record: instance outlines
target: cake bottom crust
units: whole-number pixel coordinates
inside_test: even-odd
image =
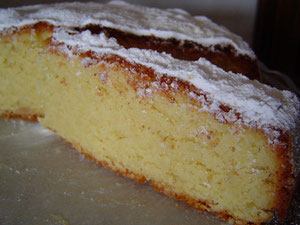
[[[38,122],[38,118],[42,118],[45,116],[42,114],[32,114],[29,109],[23,109],[18,112],[6,111],[2,112],[2,114],[0,116],[4,118],[4,119],[8,121],[10,119],[20,119],[25,121],[34,122]]]

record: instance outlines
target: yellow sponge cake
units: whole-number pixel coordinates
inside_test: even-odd
[[[48,5],[38,5],[0,10],[0,113],[3,117],[36,120],[69,142],[79,151],[101,164],[123,175],[141,182],[150,182],[155,188],[204,212],[209,212],[236,224],[259,224],[270,221],[275,213],[282,221],[286,217],[295,182],[295,171],[293,160],[294,141],[293,136],[299,115],[299,102],[297,96],[288,91],[281,91],[260,83],[256,59],[249,47],[242,39],[204,17],[194,17],[181,10],[162,10],[132,5],[121,2],[111,2],[106,4],[90,3],[68,3]]]

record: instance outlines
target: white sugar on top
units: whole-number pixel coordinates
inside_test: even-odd
[[[243,75],[226,72],[202,58],[196,61],[188,61],[175,59],[171,55],[154,51],[134,48],[125,49],[113,38],[108,38],[102,33],[98,35],[92,35],[90,31],[76,32],[67,26],[83,26],[90,23],[99,23],[104,26],[121,27],[126,30],[145,35],[154,34],[163,37],[178,37],[193,40],[204,39],[208,41],[212,39],[230,42],[239,47],[239,51],[248,51],[246,45],[236,36],[213,24],[208,19],[200,18],[198,21],[184,12],[176,10],[163,11],[155,9],[133,6],[118,2],[105,5],[92,3],[84,4],[58,4],[45,9],[42,5],[0,11],[0,29],[11,26],[20,26],[41,21],[47,21],[58,26],[54,32],[52,42],[63,43],[62,50],[72,54],[67,46],[83,52],[91,50],[100,56],[104,54],[114,54],[123,57],[128,61],[135,64],[140,64],[153,69],[159,75],[165,74],[188,82],[204,92],[212,102],[208,109],[213,112],[218,112],[220,104],[226,105],[236,110],[241,116],[245,124],[257,126],[261,128],[272,126],[286,130],[294,129],[299,115],[299,102],[297,96],[288,91],[282,91],[249,79]],[[169,28],[167,22],[173,21]],[[163,18],[162,22],[155,17]],[[200,24],[200,28],[196,28],[196,24]],[[229,117],[235,115],[229,113]],[[234,42],[228,39],[233,38]],[[210,38],[211,34],[215,38]],[[177,26],[182,27],[178,30]]]
[[[194,17],[182,10],[176,9],[161,10],[161,9],[145,7],[133,5],[119,1],[114,1],[106,4],[92,3],[66,3],[47,5],[41,5],[29,6],[5,10],[0,10],[0,30],[6,27],[16,26],[20,26],[33,23],[41,20],[49,22],[55,25],[62,25],[76,27],[82,27],[88,24],[99,24],[103,26],[119,29],[123,31],[130,32],[139,35],[152,35],[163,38],[175,38],[179,40],[188,40],[198,42],[207,47],[217,44],[224,45],[232,45],[237,51],[237,53],[244,54],[254,57],[252,50],[248,46],[240,37],[230,32],[225,28],[215,24],[207,18],[200,16]]]
[[[209,109],[216,112],[220,110],[218,105],[223,104],[231,107],[239,112],[243,118],[244,123],[262,128],[270,125],[278,128],[289,129],[293,129],[297,119],[300,105],[296,95],[288,91],[281,91],[277,89],[249,79],[245,76],[230,72],[226,72],[203,58],[196,61],[188,61],[175,59],[171,55],[150,50],[145,50],[134,48],[126,49],[118,44],[114,38],[107,38],[103,33],[99,35],[92,35],[90,31],[86,31],[69,35],[70,30],[63,28],[58,28],[54,34],[54,41],[65,43],[68,46],[76,47],[76,51],[84,51],[91,50],[100,56],[104,54],[114,54],[123,57],[130,62],[140,64],[153,69],[157,74],[161,75],[165,74],[187,81],[206,93],[209,99],[214,100]],[[67,47],[63,50],[69,51]]]

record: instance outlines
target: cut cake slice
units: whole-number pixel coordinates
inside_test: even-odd
[[[295,182],[295,170],[292,157],[294,145],[293,133],[298,119],[299,102],[295,94],[266,86],[241,74],[228,71],[247,73],[250,78],[258,78],[256,59],[252,52],[240,38],[203,17],[193,17],[181,10],[161,10],[130,5],[122,2],[113,2],[106,4],[87,3],[71,3],[32,6],[0,10],[0,115],[7,117],[20,117],[24,119],[36,120],[68,141],[78,150],[101,164],[121,174],[142,182],[148,181],[159,190],[205,212],[210,212],[237,224],[258,224],[272,220],[275,211],[281,220],[286,217]],[[241,70],[238,62],[246,62]],[[208,56],[207,60],[199,56]]]

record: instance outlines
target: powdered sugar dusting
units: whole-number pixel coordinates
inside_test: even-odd
[[[217,25],[207,18],[202,16],[193,17],[188,13],[182,10],[176,9],[160,10],[160,9],[138,6],[119,1],[114,1],[106,4],[92,3],[64,3],[48,5],[41,5],[29,6],[12,9],[0,9],[0,30],[13,26],[19,27],[27,24],[31,24],[40,21],[45,21],[57,26],[82,27],[88,24],[96,24],[121,30],[139,35],[152,35],[163,38],[175,38],[179,40],[188,40],[198,42],[207,47],[212,47],[216,44],[225,46],[230,45],[234,47],[238,53],[254,57],[253,53],[246,42],[245,42],[238,36],[230,32],[225,28]]]
[[[217,114],[217,118],[221,121],[235,122],[238,118],[234,112],[234,110],[240,114],[243,119],[243,123],[252,126],[265,129],[269,133],[268,127],[272,126],[286,130],[294,128],[298,116],[299,108],[299,102],[296,95],[288,91],[281,91],[277,89],[249,79],[243,75],[226,72],[203,58],[196,61],[189,61],[179,60],[166,53],[161,53],[151,50],[146,50],[134,48],[126,49],[122,46],[118,44],[114,38],[108,38],[102,33],[98,35],[92,35],[89,30],[81,33],[74,33],[70,36],[65,28],[57,28],[53,36],[53,42],[64,43],[68,46],[76,47],[76,51],[83,52],[91,50],[100,57],[105,54],[122,56],[128,61],[135,64],[140,64],[153,69],[159,75],[168,75],[190,83],[205,93],[211,104],[203,104],[203,110],[208,110],[216,113],[220,111],[219,104],[223,104],[233,109],[225,114]],[[198,96],[191,92],[190,96],[204,103],[203,95]],[[146,96],[150,94],[145,90],[141,90],[137,93],[141,96]],[[64,51],[70,51],[67,47]]]
[[[237,122],[238,118],[236,112],[241,116],[243,124],[263,129],[268,133],[273,132],[272,135],[277,135],[271,127],[289,130],[294,129],[299,116],[299,102],[297,96],[288,91],[282,91],[249,79],[244,76],[225,71],[202,58],[196,61],[187,61],[175,59],[171,55],[154,51],[134,48],[125,49],[113,38],[107,38],[104,33],[92,35],[89,30],[81,32],[74,31],[71,26],[83,26],[90,23],[98,23],[105,26],[123,26],[132,32],[134,25],[140,34],[145,34],[147,28],[147,34],[172,35],[183,38],[181,31],[164,30],[167,24],[150,28],[152,24],[144,21],[155,16],[163,11],[155,9],[135,7],[124,3],[117,2],[104,5],[90,3],[86,5],[78,4],[58,4],[46,9],[41,6],[35,6],[16,9],[1,10],[0,15],[1,29],[11,25],[20,26],[42,20],[58,26],[54,31],[52,41],[60,45],[60,50],[72,57],[74,53],[92,51],[100,57],[106,54],[119,56],[134,64],[139,64],[153,69],[158,76],[167,75],[188,82],[205,94],[210,103],[202,105],[202,109],[216,114],[216,118],[222,121]],[[246,51],[242,43],[236,41],[236,36],[228,34],[226,30],[210,24],[208,19],[199,17],[193,18],[183,11],[169,10],[165,16],[176,19],[176,26],[186,24],[189,17],[188,32],[192,35],[188,39],[193,39],[198,35],[206,40],[211,39],[210,35],[216,35],[210,43],[216,40],[235,42],[240,51]],[[151,95],[152,89],[144,89],[137,92],[140,97]],[[132,14],[141,14],[141,23],[135,22],[131,25]],[[191,92],[189,96],[205,103],[204,97]],[[231,108],[230,112],[220,114],[220,104]],[[89,58],[83,58],[82,63],[87,66],[96,62]],[[204,22],[198,28],[194,27],[198,20]],[[125,18],[126,22],[120,25],[115,22]],[[123,15],[120,7],[130,10]],[[73,19],[64,21],[65,17]],[[114,12],[114,16],[106,14]],[[153,87],[159,85],[153,82]],[[149,13],[147,17],[142,15]],[[91,16],[92,11],[96,14]],[[208,22],[208,27],[204,28]]]

